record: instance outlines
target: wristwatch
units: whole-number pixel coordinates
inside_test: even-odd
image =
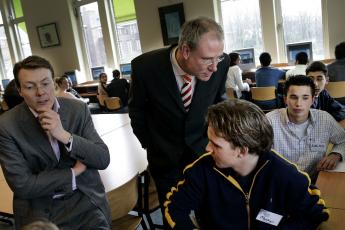
[[[73,137],[73,136],[71,133],[67,143],[66,142],[65,146],[68,152],[69,151],[70,152],[72,147]]]

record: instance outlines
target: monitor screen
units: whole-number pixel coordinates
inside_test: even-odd
[[[122,75],[131,75],[131,70],[132,72],[131,68],[131,64],[129,63],[125,64],[120,64],[120,70]]]
[[[71,79],[73,87],[74,86],[78,84],[77,81],[76,75],[75,71],[68,71],[63,74],[65,74]]]
[[[295,43],[287,44],[287,46],[286,47],[288,64],[290,65],[294,65],[296,56],[299,52],[306,52],[308,56],[310,63],[313,59],[312,50],[312,42],[305,42],[301,43]]]
[[[105,71],[103,66],[99,66],[101,67],[92,67],[91,70],[92,75],[93,79],[94,80],[98,80],[100,74],[104,72]]]
[[[2,79],[2,83],[3,89],[4,91],[11,80],[9,79]]]
[[[240,53],[239,54],[241,58],[241,62],[239,65],[239,67],[243,70],[248,70],[254,68],[255,68],[255,63],[254,48],[249,48],[245,49],[241,49],[232,51],[238,53]]]

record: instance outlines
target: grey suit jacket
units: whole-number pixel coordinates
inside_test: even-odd
[[[89,197],[90,201],[101,209],[110,223],[110,211],[106,197],[104,188],[99,175],[98,170],[104,169],[108,166],[110,159],[108,148],[101,139],[94,128],[88,108],[84,103],[76,100],[57,98],[60,105],[59,113],[62,125],[66,131],[70,132],[73,136],[73,147],[71,152],[67,152],[66,148],[60,143],[60,161],[57,160],[46,134],[28,107],[24,102],[18,106],[0,116],[0,162],[7,182],[14,193],[13,205],[16,227],[19,228],[34,218],[41,217],[49,219],[52,208],[53,194],[72,192],[72,173],[70,168],[74,166],[76,159],[87,165],[87,170],[76,178],[77,188],[85,195]]]

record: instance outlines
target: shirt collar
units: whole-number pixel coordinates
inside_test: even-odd
[[[290,121],[288,116],[287,109],[288,108],[283,108],[281,113],[282,119],[283,120],[285,124],[294,123]],[[308,118],[311,124],[314,125],[315,123],[315,114],[314,116],[315,111],[314,109],[310,109],[309,113],[309,117]]]
[[[58,112],[58,111],[60,107],[58,100],[57,101],[56,97],[53,105],[53,111]],[[30,107],[29,108],[30,110],[36,119],[38,117],[38,113],[33,109]]]
[[[187,74],[179,65],[176,58],[176,53],[178,48],[177,46],[175,47],[171,50],[171,54],[170,56],[173,69],[173,71],[176,77],[177,76],[182,76],[186,74]]]

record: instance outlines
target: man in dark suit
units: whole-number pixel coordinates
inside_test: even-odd
[[[111,223],[110,211],[105,192],[98,170],[107,168],[110,158],[108,149],[95,130],[86,104],[80,101],[61,98],[57,99],[54,94],[54,70],[48,61],[38,56],[30,56],[15,65],[14,74],[19,93],[24,98],[24,102],[0,116],[0,162],[6,180],[14,194],[13,205],[16,229],[20,229],[24,225],[29,223],[36,219],[47,219],[64,229],[110,229]]]
[[[132,78],[129,103],[129,113],[134,133],[147,151],[150,171],[155,181],[161,206],[162,206],[167,192],[181,178],[183,168],[194,160],[201,154],[205,152],[205,147],[208,141],[206,134],[205,117],[208,106],[216,103],[224,99],[226,77],[229,66],[229,57],[223,53],[224,43],[223,29],[212,19],[204,18],[198,18],[188,22],[182,27],[178,46],[174,46],[146,53],[132,60]]]
[[[115,70],[111,73],[113,73],[113,79],[111,82],[107,87],[108,96],[111,97],[119,97],[121,100],[121,106],[126,106],[129,104],[128,103],[129,84],[126,79],[120,79],[120,74],[119,70]]]

